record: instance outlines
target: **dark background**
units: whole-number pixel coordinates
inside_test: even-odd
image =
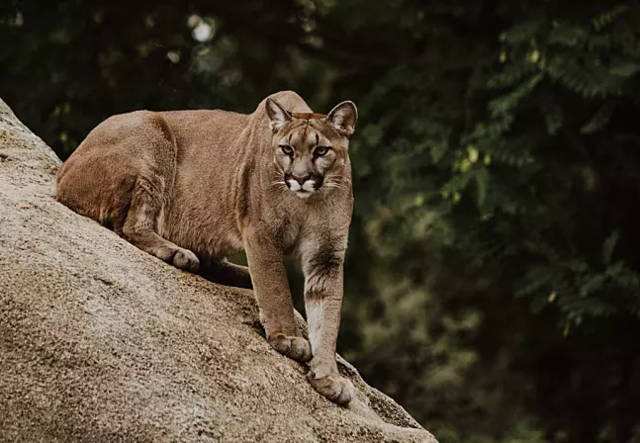
[[[375,1],[351,0],[130,2],[66,0],[48,1],[3,1],[0,12],[0,95],[26,124],[65,159],[92,127],[111,114],[138,109],[220,108],[249,112],[267,95],[281,89],[296,89],[316,111],[326,112],[341,99],[355,100],[361,118],[351,147],[356,204],[346,271],[346,294],[339,350],[361,370],[367,380],[399,401],[443,442],[640,442],[640,102],[640,15],[637,2],[595,1]]]

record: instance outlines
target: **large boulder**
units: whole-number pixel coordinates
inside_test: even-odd
[[[143,252],[90,219],[79,216],[54,200],[54,177],[61,160],[20,122],[0,99],[0,435],[2,440],[49,441],[53,440],[290,441],[405,441],[436,442],[432,435],[425,430],[393,400],[366,384],[351,365],[340,359],[340,370],[353,381],[358,393],[348,408],[338,407],[315,392],[305,379],[305,367],[277,353],[262,339],[253,292],[221,286],[172,267]]]

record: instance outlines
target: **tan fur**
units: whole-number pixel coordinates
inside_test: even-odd
[[[275,349],[292,358],[310,363],[309,380],[320,393],[339,403],[347,403],[352,396],[350,384],[337,373],[335,354],[343,289],[343,264],[352,209],[351,173],[348,152],[348,138],[354,131],[357,114],[351,101],[340,104],[326,116],[314,113],[297,94],[288,91],[275,94],[266,99],[249,115],[213,110],[162,112],[139,111],[111,117],[94,129],[65,163],[58,173],[57,199],[72,209],[110,227],[138,247],[180,268],[195,271],[235,285],[254,287],[268,341]],[[288,253],[300,257],[305,277],[305,304],[309,323],[310,343],[297,330],[283,259]],[[224,256],[241,248],[247,253],[250,275],[245,268],[226,262]],[[325,154],[320,148],[325,145],[331,148]]]

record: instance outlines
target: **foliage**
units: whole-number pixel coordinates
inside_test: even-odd
[[[640,253],[640,215],[640,136],[636,120],[640,82],[640,12],[636,2],[590,1],[577,5],[527,1],[468,2],[366,1],[195,2],[170,6],[143,1],[124,9],[115,3],[68,0],[57,2],[18,1],[2,10],[1,41],[0,58],[0,93],[25,122],[65,157],[94,125],[109,114],[142,108],[222,107],[250,112],[261,97],[279,89],[297,89],[319,112],[348,97],[358,103],[361,118],[352,149],[356,203],[347,268],[347,284],[341,350],[361,368],[367,379],[393,395],[444,442],[639,441],[640,425],[635,407],[640,400]]]

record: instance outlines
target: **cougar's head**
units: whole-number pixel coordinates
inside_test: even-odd
[[[348,188],[347,166],[349,137],[354,133],[358,110],[353,102],[345,101],[335,106],[327,115],[311,113],[291,113],[274,100],[270,98],[266,100],[266,108],[273,132],[273,145],[276,174],[275,184],[282,184],[298,197],[305,199],[313,195],[339,188]]]

